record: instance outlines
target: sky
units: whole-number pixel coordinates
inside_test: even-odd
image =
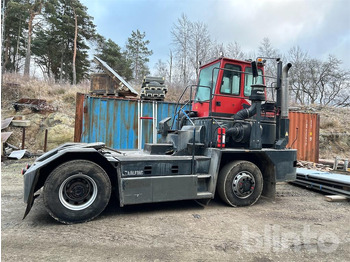
[[[154,52],[150,59],[149,67],[152,71],[156,62],[160,59],[164,62],[168,59],[169,50],[173,48],[172,42],[171,29],[181,15],[185,14],[191,22],[204,22],[208,27],[211,37],[219,43],[225,44],[236,41],[246,53],[257,51],[262,39],[267,37],[275,48],[285,55],[292,46],[299,46],[313,58],[317,58],[325,61],[330,53],[343,61],[343,69],[350,69],[350,0],[80,0],[88,9],[88,13],[94,18],[94,22],[97,27],[97,32],[106,38],[110,38],[124,49],[127,39],[133,31],[139,30],[146,33],[146,39],[150,41],[149,48]]]

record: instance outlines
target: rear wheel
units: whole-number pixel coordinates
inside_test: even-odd
[[[238,206],[246,206],[253,205],[259,198],[262,192],[263,186],[263,179],[262,174],[259,168],[254,164],[248,161],[234,161],[229,163],[222,168],[219,174],[218,182],[217,187],[220,198],[225,202],[230,205],[235,207]]]
[[[63,223],[69,224],[89,221],[99,215],[105,208],[110,198],[111,192],[111,183],[109,178],[105,171],[98,164],[85,160],[74,160],[65,163],[59,166],[51,172],[45,183],[43,193],[45,206],[51,216],[57,220]]]

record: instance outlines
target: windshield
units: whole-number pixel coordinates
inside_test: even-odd
[[[213,68],[219,68],[220,63],[219,62],[217,63],[212,65],[208,67],[202,69],[199,76],[199,81],[197,91],[195,98],[195,101],[206,101],[210,99],[210,88],[215,88],[217,80],[219,70],[215,69],[213,73]]]
[[[259,77],[258,76],[257,81],[258,82],[254,83],[253,82],[252,68],[248,67],[245,69],[245,73],[251,73],[249,74],[245,74],[245,83],[244,92],[244,96],[250,96],[251,94],[251,85],[254,84],[263,84],[262,70],[260,69],[258,69],[258,73]]]

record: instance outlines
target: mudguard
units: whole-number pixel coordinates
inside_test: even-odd
[[[24,176],[24,201],[27,205],[25,213],[23,219],[27,216],[30,211],[35,199],[38,195],[34,196],[35,192],[40,189],[37,186],[40,177],[47,175],[41,172],[43,168],[51,164],[55,161],[58,165],[62,163],[58,160],[68,154],[80,154],[84,153],[93,154],[97,154],[101,155],[97,150],[102,148],[106,145],[103,143],[66,143],[46,153],[35,160],[35,161],[25,173]]]

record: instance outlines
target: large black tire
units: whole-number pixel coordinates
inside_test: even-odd
[[[263,186],[263,179],[262,174],[259,168],[254,164],[248,161],[234,161],[225,165],[221,170],[219,174],[217,188],[220,197],[223,201],[229,205],[236,207],[241,206],[249,206],[254,204],[260,197],[262,192]]]
[[[43,193],[44,203],[47,210],[51,216],[60,222],[67,224],[79,223],[91,220],[100,214],[105,208],[109,201],[111,194],[111,183],[109,178],[105,171],[98,165],[90,161],[84,160],[73,160],[62,164],[52,171],[45,182]]]

